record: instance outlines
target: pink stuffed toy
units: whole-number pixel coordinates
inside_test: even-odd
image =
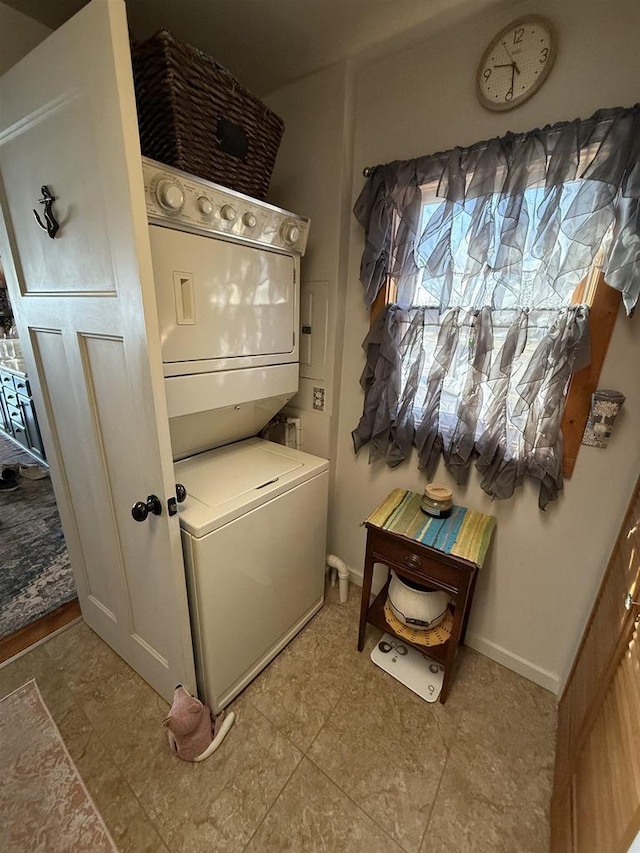
[[[182,760],[194,762],[201,761],[213,754],[224,739],[234,721],[234,712],[222,713],[213,719],[210,708],[188,692],[181,684],[175,688],[173,703],[169,714],[162,723],[169,729],[168,734],[170,747]]]

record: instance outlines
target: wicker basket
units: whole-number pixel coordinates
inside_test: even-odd
[[[143,155],[260,199],[265,199],[284,127],[283,121],[256,97],[236,81],[228,71],[212,59],[193,47],[179,42],[167,30],[162,30],[143,43],[131,47],[142,151]]]

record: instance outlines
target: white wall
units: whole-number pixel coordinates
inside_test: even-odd
[[[349,94],[345,66],[335,65],[298,81],[265,98],[265,103],[285,120],[285,132],[278,156],[268,196],[269,202],[311,218],[311,227],[307,252],[302,262],[302,282],[326,282],[329,310],[326,349],[326,368],[323,376],[314,375],[314,380],[301,378],[299,393],[285,410],[288,415],[303,416],[302,449],[325,458],[333,458],[335,443],[331,439],[339,385],[342,348],[335,332],[342,328],[348,261],[348,232],[341,226],[347,216],[351,197],[351,149],[346,117],[349,110]],[[325,409],[322,413],[313,410],[313,386],[325,388]]]
[[[0,74],[4,73],[20,59],[29,52],[51,32],[49,28],[37,22],[12,8],[0,2]]]
[[[331,497],[330,550],[346,561],[356,576],[361,575],[365,538],[362,519],[395,486],[421,491],[425,482],[413,459],[396,469],[367,464],[367,448],[354,457],[350,433],[361,415],[362,395],[358,384],[364,361],[361,345],[369,324],[357,276],[364,235],[349,211],[363,185],[363,166],[420,155],[580,116],[586,117],[599,108],[632,104],[640,99],[640,53],[637,49],[640,13],[634,0],[566,0],[561,5],[551,0],[500,4],[437,33],[418,46],[373,60],[355,70],[345,89],[354,86],[354,102],[345,127],[325,125],[330,87],[319,74],[290,88],[288,101],[275,93],[269,105],[280,104],[289,134],[292,119],[297,132],[286,154],[287,174],[281,173],[289,205],[304,212],[297,200],[336,192],[335,180],[318,165],[349,150],[345,142],[353,132],[353,149],[351,199],[343,208],[342,235],[349,238],[348,268],[337,271],[338,280],[346,274],[345,329],[337,329],[336,355],[343,341],[342,375],[335,443],[328,452],[334,462],[335,486]],[[474,471],[466,490],[455,485],[441,465],[436,477],[450,483],[459,502],[498,516],[497,532],[490,556],[481,573],[466,641],[473,647],[555,691],[567,673],[640,467],[640,443],[636,440],[640,405],[640,320],[620,316],[599,385],[621,390],[628,397],[608,450],[581,447],[574,474],[559,501],[543,513],[537,507],[537,489],[528,484],[510,501],[492,503],[480,488]],[[475,97],[475,69],[490,38],[509,21],[529,11],[548,15],[557,31],[559,49],[555,67],[545,85],[528,103],[508,114],[493,114],[480,107]],[[338,240],[333,229],[329,241],[319,232],[309,264],[316,270],[335,263]],[[300,119],[314,131],[301,133]]]
[[[636,41],[640,20],[637,4],[624,0],[593,2],[539,0],[501,6],[437,35],[428,43],[359,71],[356,90],[354,166],[354,201],[362,185],[361,170],[366,165],[425,154],[499,135],[589,114],[601,107],[632,104],[639,99],[640,59]],[[636,366],[640,361],[640,322],[619,317],[599,386],[621,389],[628,399],[608,450],[581,447],[573,477],[566,483],[564,496],[544,514],[537,507],[537,489],[528,485],[510,501],[492,503],[480,488],[474,471],[466,490],[456,486],[441,465],[436,477],[450,483],[459,502],[498,516],[497,532],[489,560],[481,572],[467,638],[470,645],[555,691],[566,674],[640,467],[640,443],[636,440],[640,411],[640,383]],[[369,324],[356,276],[363,242],[360,227],[351,222],[352,247],[347,300],[348,333],[345,337],[333,530],[330,535],[331,546],[351,567],[361,570],[365,537],[358,524],[374,504],[396,485],[421,491],[425,481],[412,461],[395,470],[367,465],[366,448],[355,459],[349,434],[361,413],[362,395],[354,393],[364,361],[359,346]],[[508,114],[492,114],[479,106],[474,91],[474,70],[491,36],[512,19],[527,12],[546,14],[554,24],[559,42],[558,60],[546,84],[527,104]]]

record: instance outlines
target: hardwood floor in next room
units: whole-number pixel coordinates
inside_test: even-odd
[[[19,475],[17,490],[0,492],[0,638],[14,637],[27,626],[76,598],[76,592],[51,481],[48,475],[38,480]],[[37,461],[0,433],[0,466],[35,466]]]

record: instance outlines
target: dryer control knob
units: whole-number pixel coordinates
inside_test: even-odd
[[[221,209],[221,215],[224,220],[231,222],[235,221],[237,214],[235,209],[229,204],[224,204]]]
[[[169,179],[163,179],[158,184],[156,190],[156,197],[160,205],[167,210],[177,211],[181,209],[184,203],[184,194],[182,189],[178,183]]]
[[[256,226],[257,222],[256,216],[251,212],[245,212],[242,217],[242,221],[245,226],[249,228],[253,228]]]
[[[282,236],[285,242],[290,245],[294,245],[298,240],[300,236],[300,230],[298,226],[293,223],[285,223],[282,229]]]
[[[197,203],[198,209],[202,215],[209,217],[213,212],[213,205],[209,199],[203,196],[198,198]]]

